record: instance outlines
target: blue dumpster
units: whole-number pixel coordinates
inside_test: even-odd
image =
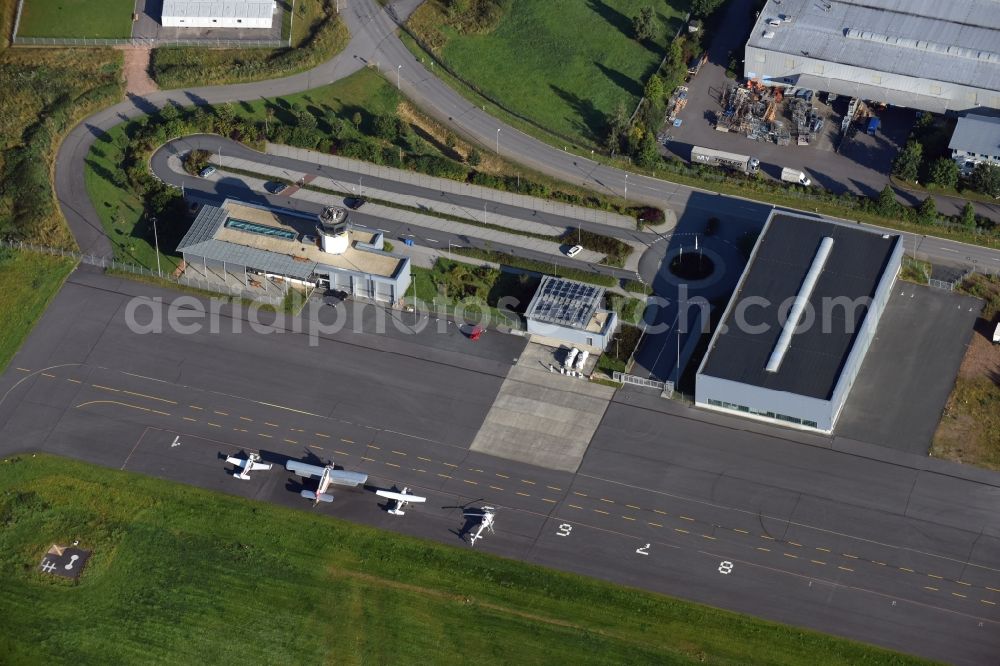
[[[412,238],[408,238],[404,240],[405,245],[409,246],[413,246],[414,245],[414,241]]]

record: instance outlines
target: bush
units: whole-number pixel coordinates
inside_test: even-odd
[[[928,176],[930,183],[943,188],[954,188],[957,186],[959,177],[959,168],[955,161],[945,156],[934,161],[930,166]]]
[[[969,182],[972,189],[983,194],[996,198],[1000,196],[1000,166],[997,166],[983,162],[977,164],[970,178]]]

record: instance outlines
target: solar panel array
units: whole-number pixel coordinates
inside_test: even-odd
[[[586,328],[602,301],[604,292],[603,288],[550,276],[545,276],[542,281],[526,313],[528,318],[569,327],[581,329]]]

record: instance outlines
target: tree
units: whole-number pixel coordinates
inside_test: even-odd
[[[376,116],[374,123],[374,133],[380,138],[389,141],[393,141],[398,137],[399,129],[396,116],[385,114]]]
[[[637,165],[644,168],[652,168],[659,162],[660,156],[658,145],[654,136],[651,132],[645,132],[640,140],[634,157]]]
[[[478,149],[473,148],[468,154],[467,161],[470,166],[476,167],[481,163],[482,159],[481,155]]]
[[[360,111],[356,111],[352,117],[352,122],[356,128],[360,129],[363,119],[362,115]]]
[[[922,154],[923,148],[922,144],[910,138],[907,142],[904,148],[895,158],[893,164],[893,174],[904,180],[911,181],[916,181],[918,176],[922,158]]]
[[[613,152],[619,151],[623,140],[627,134],[629,122],[629,118],[623,102],[619,101],[614,113],[608,120],[608,135],[606,140],[606,144],[609,150]]]
[[[699,16],[703,17],[711,14],[722,4],[723,0],[694,0],[691,4],[691,14],[694,16]]]
[[[875,209],[878,214],[887,217],[892,217],[898,214],[901,205],[896,201],[895,194],[891,186],[887,184],[879,194],[876,203]]]
[[[958,166],[954,160],[943,156],[932,163],[928,174],[930,182],[940,187],[947,188],[955,188],[958,183],[959,171]]]
[[[296,114],[296,123],[297,127],[307,130],[314,130],[318,127],[318,122],[315,116],[307,110],[304,109]]]
[[[662,79],[655,72],[647,81],[644,90],[644,97],[652,104],[662,105],[664,100],[665,93]]]
[[[938,219],[938,214],[935,202],[933,196],[927,196],[921,203],[917,212],[917,222],[920,224],[934,224]]]
[[[985,162],[980,162],[975,168],[970,179],[970,186],[976,191],[995,198],[1000,197],[1000,166],[993,165]]]
[[[974,229],[976,226],[976,216],[975,209],[972,203],[967,201],[962,209],[960,217],[962,225],[969,229]]]
[[[656,33],[656,24],[652,7],[642,7],[639,13],[633,17],[633,27],[635,38],[639,41],[645,41],[651,39]]]

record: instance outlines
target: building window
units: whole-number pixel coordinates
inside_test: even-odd
[[[802,420],[802,425],[813,428],[818,428],[818,426],[817,422],[805,420]]]
[[[237,23],[242,23],[242,20],[241,19],[237,19]]]
[[[707,404],[718,407],[722,407],[722,402],[713,399],[709,399]]]

